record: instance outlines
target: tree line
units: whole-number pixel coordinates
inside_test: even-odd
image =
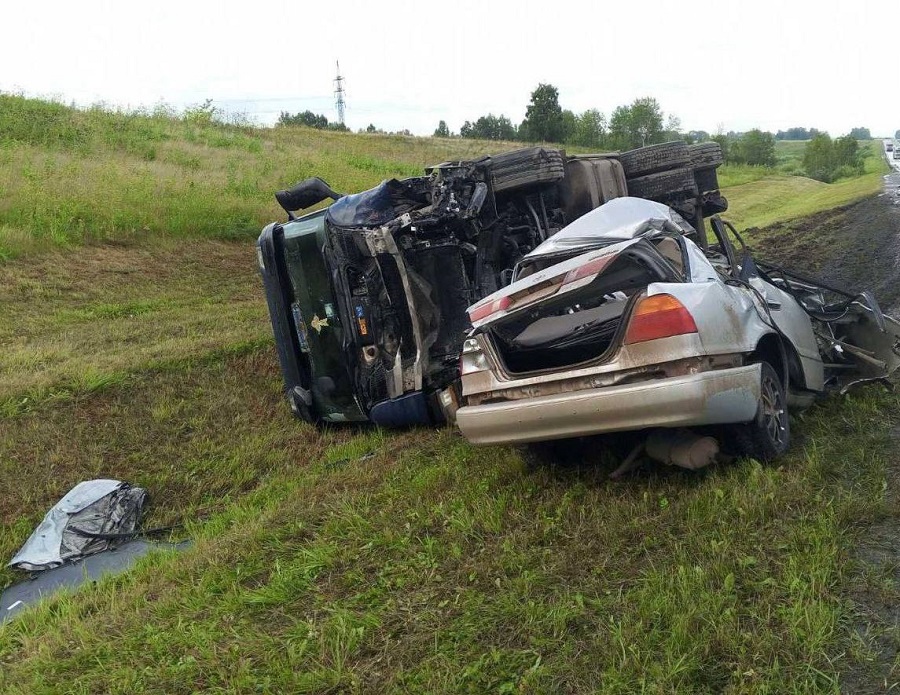
[[[577,114],[560,106],[558,88],[551,84],[540,83],[531,94],[525,117],[521,123],[515,125],[507,115],[488,114],[471,121],[466,120],[460,128],[459,137],[478,139],[532,142],[551,142],[614,150],[630,149],[679,137],[680,123],[676,116],[666,116],[656,99],[649,97],[637,98],[630,104],[617,107],[609,117],[593,107]],[[442,119],[434,133],[434,137],[454,137],[446,122]]]
[[[285,111],[281,111],[276,125],[300,125],[323,130],[350,131],[343,123],[337,122],[329,122],[326,116],[308,110],[294,114]]]
[[[772,133],[756,129],[746,131],[711,134],[702,130],[682,132],[679,119],[673,115],[666,115],[655,98],[643,97],[613,110],[609,117],[594,107],[577,114],[560,106],[558,88],[551,84],[540,83],[531,93],[524,120],[517,125],[505,114],[495,115],[491,113],[464,122],[458,134],[452,132],[444,120],[440,120],[433,136],[445,138],[457,137],[488,140],[560,143],[607,151],[621,151],[677,139],[689,142],[716,141],[721,147],[726,163],[772,167],[776,166],[775,142],[781,140],[809,140],[803,156],[803,166],[808,176],[827,182],[862,172],[864,155],[856,141],[872,139],[869,128],[853,128],[848,135],[833,139],[826,133],[813,128],[794,127]],[[305,111],[295,114],[281,112],[277,125],[302,125],[319,129],[348,130],[343,123],[330,123],[324,115]],[[370,133],[384,133],[371,123],[364,131]],[[397,134],[411,134],[407,129]]]
[[[775,135],[776,140],[802,141],[811,140],[824,132],[815,128],[793,127],[786,130],[779,130]],[[849,136],[857,140],[867,140],[872,139],[870,129],[862,127],[856,127],[851,129]]]

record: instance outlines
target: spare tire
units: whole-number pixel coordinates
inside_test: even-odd
[[[638,148],[622,153],[619,157],[627,177],[634,177],[667,170],[676,169],[689,165],[691,160],[687,144],[682,141],[674,141]]]
[[[563,154],[561,150],[537,146],[515,150],[495,155],[484,161],[490,167],[494,192],[498,193],[525,186],[543,183],[554,183],[563,179],[565,175]]]
[[[654,200],[662,200],[674,197],[695,196],[699,194],[693,170],[689,168],[682,168],[669,171],[659,172],[627,180],[629,195]]]
[[[694,144],[689,146],[690,161],[692,166],[696,169],[716,168],[722,164],[724,160],[721,148],[718,142],[705,142]]]

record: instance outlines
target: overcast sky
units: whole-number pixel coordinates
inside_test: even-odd
[[[429,135],[443,118],[455,132],[464,121],[492,112],[521,122],[532,89],[541,81],[558,86],[561,106],[577,112],[594,106],[609,115],[615,107],[643,96],[656,97],[665,112],[679,117],[684,129],[744,130],[756,127],[773,131],[794,126],[813,126],[839,136],[855,126],[869,127],[875,135],[892,135],[900,126],[900,64],[894,32],[900,21],[898,0],[734,1],[599,0],[380,2],[259,0],[235,3],[194,0],[140,2],[90,0],[29,2],[7,0],[2,10],[3,28],[0,43],[0,89],[88,104],[100,101],[125,107],[152,106],[161,101],[180,107],[212,99],[215,104],[271,124],[280,111],[313,110],[335,120],[333,84],[337,59],[345,77],[347,125],[355,130],[372,123],[381,128]]]

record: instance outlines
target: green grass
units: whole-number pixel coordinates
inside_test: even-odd
[[[310,173],[351,191],[389,175],[415,173],[424,163],[496,149],[491,143],[197,126],[159,115],[72,113],[19,102],[13,121],[0,98],[1,155],[34,173],[0,201],[0,237],[9,241],[0,277],[0,557],[10,558],[51,505],[79,480],[118,476],[151,492],[147,526],[184,522],[190,549],[146,557],[132,572],[51,599],[0,629],[0,691],[13,693],[374,692],[715,692],[744,693],[835,692],[841,675],[873,668],[879,640],[892,638],[876,617],[859,615],[847,596],[863,587],[892,602],[900,591],[890,573],[859,569],[851,558],[866,525],[897,516],[896,501],[886,495],[896,445],[890,434],[900,421],[900,396],[873,386],[827,402],[793,418],[794,448],[776,467],[742,461],[694,474],[660,467],[620,483],[607,480],[615,462],[597,446],[574,467],[530,471],[509,447],[472,448],[451,430],[314,429],[292,419],[283,397],[253,250],[238,228],[225,230],[194,214],[205,206],[246,212],[256,225],[278,215],[269,192]],[[864,193],[880,174],[830,185],[725,168],[732,215],[748,226]],[[40,192],[62,163],[70,168],[54,194],[83,211],[83,234],[60,223],[55,237],[38,227]],[[20,577],[4,566],[0,588]],[[11,210],[24,216],[20,227],[4,216]],[[17,122],[26,112],[40,127]],[[145,189],[126,190],[145,176]]]
[[[763,227],[843,206],[874,195],[881,191],[883,186],[883,173],[871,173],[860,177],[827,184],[803,177],[779,177],[771,176],[723,190],[729,202],[729,210],[724,216],[733,222],[738,229],[747,229],[755,227]]]
[[[264,308],[261,286],[254,272],[255,256],[251,247],[211,240],[176,243],[163,240],[134,247],[88,247],[76,253],[51,252],[3,265],[0,294],[0,412],[11,412],[39,401],[96,386],[109,378],[115,378],[156,365],[201,355],[221,347],[270,340],[271,333]]]
[[[766,183],[757,185],[765,192],[771,183],[774,197],[771,208],[761,215],[755,211],[751,212],[742,209],[739,214],[746,217],[750,226],[760,226],[797,217],[797,211],[792,205],[786,205],[779,197],[780,192],[794,187],[795,197],[799,200],[809,192],[811,184],[822,183],[803,177],[802,160],[807,141],[776,141],[776,164],[774,168],[747,165],[729,164],[722,166],[718,172],[720,185],[730,200],[736,193],[740,197],[743,185],[762,181]],[[832,193],[816,199],[798,214],[803,215],[843,205],[859,198],[858,190],[873,194],[879,190],[881,179],[873,174],[885,174],[889,169],[884,159],[881,140],[872,140],[859,143],[864,155],[864,170],[862,176],[837,180],[835,186]],[[730,209],[729,216],[733,216]]]
[[[185,521],[194,543],[187,551],[148,558],[133,572],[56,600],[0,629],[0,685],[5,693],[53,692],[63,683],[75,692],[318,691],[511,692],[603,691],[814,692],[833,689],[838,673],[867,654],[847,635],[851,614],[841,592],[853,575],[847,560],[856,525],[886,513],[882,481],[893,446],[887,432],[900,414],[898,397],[876,389],[827,403],[794,423],[803,444],[777,468],[748,462],[723,466],[700,475],[664,470],[619,484],[606,479],[611,463],[590,456],[582,469],[527,471],[509,448],[473,449],[451,431],[420,431],[397,435],[337,429],[320,434],[291,420],[278,394],[278,378],[269,349],[172,373],[150,374],[133,383],[15,419],[0,440],[4,490],[9,490],[40,461],[48,472],[26,491],[3,495],[0,552],[9,556],[50,501],[80,478],[115,474],[148,486],[154,501],[150,524]]]
[[[160,235],[176,238],[250,239],[266,223],[283,214],[274,201],[273,192],[316,174],[340,190],[351,192],[368,188],[385,178],[420,174],[423,167],[446,159],[469,158],[516,145],[507,143],[329,132],[300,127],[268,129],[181,120],[168,113],[124,113],[93,109],[81,111],[53,103],[0,94],[0,220],[0,260],[35,251],[81,243]]]
[[[721,167],[719,175],[720,185],[729,202],[729,210],[724,216],[733,222],[738,229],[764,227],[847,205],[883,191],[883,175],[889,171],[879,139],[861,144],[866,152],[864,173],[859,177],[844,179],[828,184],[801,176],[791,176],[775,173],[772,169],[742,165],[728,165]],[[782,142],[776,144],[780,163],[790,157],[801,158],[805,142]]]
[[[300,127],[257,128],[178,118],[164,109],[149,113],[108,111],[101,108],[78,110],[59,104],[0,93],[0,227],[0,261],[20,255],[94,242],[132,240],[156,235],[176,239],[251,239],[265,223],[284,215],[273,200],[273,192],[309,176],[321,176],[336,189],[349,192],[365,189],[388,177],[418,175],[426,165],[449,159],[465,159],[522,145],[515,143],[329,132]],[[776,204],[759,215],[741,210],[742,220],[751,227],[787,219],[821,205],[841,204],[874,188],[875,176],[822,197],[800,211],[791,205]],[[766,168],[730,165],[720,169],[720,182],[725,192],[760,180],[781,182],[780,174]],[[796,173],[805,142],[777,142],[779,173]],[[867,161],[867,172],[874,173],[881,164],[874,156]]]

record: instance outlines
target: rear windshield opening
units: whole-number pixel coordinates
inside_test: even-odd
[[[512,373],[520,373],[571,366],[601,357],[613,347],[631,297],[645,288],[650,283],[661,279],[659,274],[635,257],[620,257],[588,286],[558,297],[551,298],[498,323],[490,329],[490,336],[507,370]]]

